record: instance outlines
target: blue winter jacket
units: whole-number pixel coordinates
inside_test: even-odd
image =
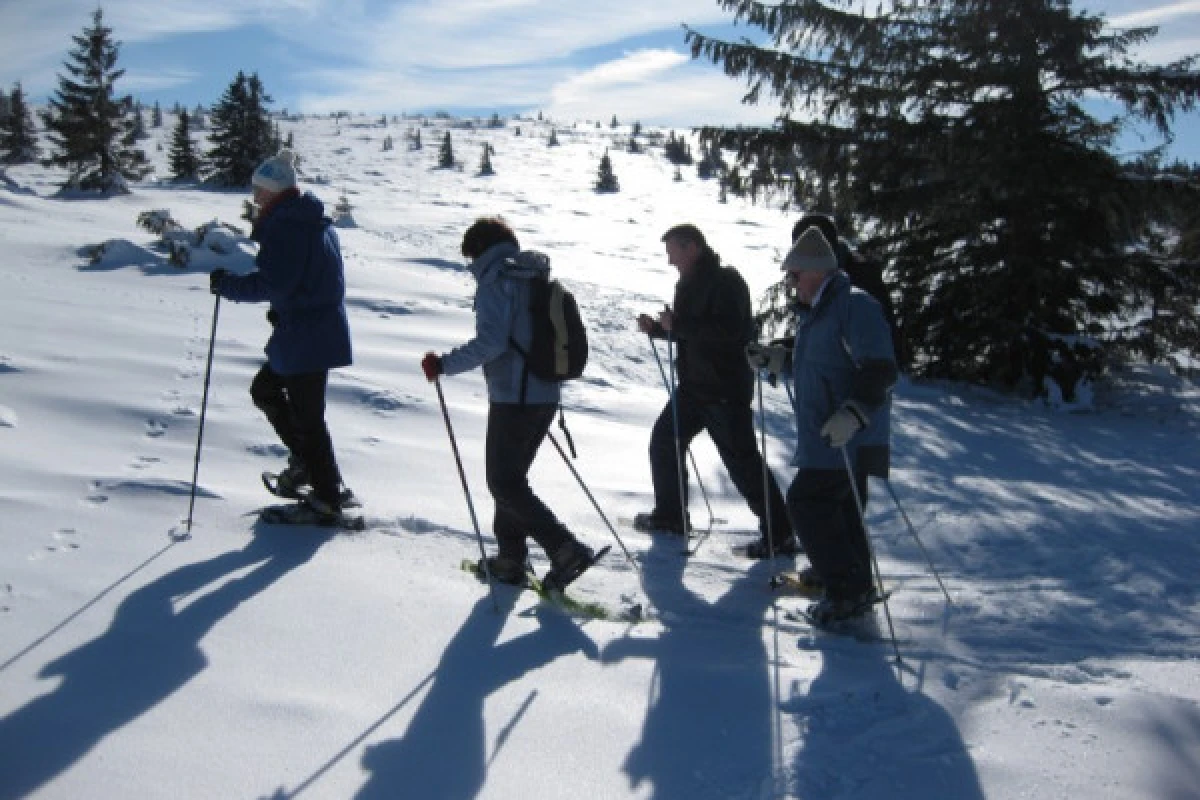
[[[831,276],[814,307],[798,310],[793,363],[794,405],[797,428],[797,443],[792,465],[801,469],[846,469],[841,452],[830,447],[819,432],[826,422],[843,404],[850,404],[870,421],[846,446],[856,470],[886,478],[889,461],[891,390],[899,376],[890,331],[879,302],[868,294],[852,286],[847,275],[839,270]]]
[[[271,368],[280,375],[294,375],[347,366],[352,363],[351,339],[345,305],[345,279],[339,239],[330,219],[324,216],[322,203],[311,192],[282,199],[255,228],[252,237],[260,246],[255,262],[257,269],[246,275],[226,275],[218,288],[221,296],[236,302],[269,302],[275,327],[265,349]]]
[[[510,336],[523,351],[528,351],[532,338],[531,294],[530,279],[538,275],[550,275],[549,257],[535,251],[521,251],[509,242],[491,247],[468,266],[478,283],[474,304],[476,331],[474,338],[440,357],[445,375],[455,375],[483,366],[490,402],[497,404],[516,404],[521,402],[522,379],[526,378],[523,358],[510,341]],[[525,400],[526,404],[557,404],[560,399],[560,385],[556,382],[544,381],[528,373]]]

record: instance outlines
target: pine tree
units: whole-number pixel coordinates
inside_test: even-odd
[[[556,132],[556,130],[552,128],[549,135],[547,142],[547,146],[552,147],[559,146],[559,141]]]
[[[120,45],[112,40],[112,30],[103,24],[102,10],[98,9],[93,13],[93,26],[72,37],[75,45],[64,65],[68,74],[59,76],[59,87],[43,117],[56,150],[48,163],[66,168],[68,174],[63,188],[104,191],[128,191],[126,181],[143,178],[149,171],[144,153],[135,146],[133,121],[128,110],[129,100],[116,100],[113,95],[114,84],[125,72],[115,68]]]
[[[423,146],[422,141],[420,128],[415,128],[411,141],[411,150],[421,150]]]
[[[693,163],[693,158],[690,146],[684,137],[681,136],[677,138],[673,130],[671,131],[664,146],[664,154],[669,161],[676,166],[685,165],[689,165]]]
[[[7,102],[7,114],[0,116],[0,161],[7,164],[27,163],[36,160],[39,154],[37,137],[31,112],[26,103],[22,88],[19,82],[14,85],[11,95],[0,94]]]
[[[163,118],[161,108],[159,102],[156,100],[152,112],[152,127],[158,128],[163,126]]]
[[[191,113],[190,122],[192,129],[199,131],[206,129],[206,113],[204,108],[200,103],[195,108]]]
[[[610,123],[610,127],[614,129],[619,127],[618,117],[614,114],[612,118]]]
[[[280,146],[279,138],[266,109],[266,104],[271,101],[256,73],[248,77],[240,70],[211,112],[209,140],[214,144],[207,154],[207,167],[210,172],[209,179],[218,185],[232,187],[249,185],[254,171],[263,160],[277,152]]]
[[[438,160],[438,167],[445,169],[453,168],[455,164],[451,135],[449,131],[446,131],[439,151]]]
[[[599,164],[597,181],[594,185],[595,191],[603,193],[619,192],[619,182],[613,171],[611,160],[607,150],[606,150]]]
[[[491,149],[488,143],[484,143],[479,171],[479,176],[490,176],[496,174],[490,158]]]
[[[894,4],[889,12],[867,16],[850,0],[821,0],[773,5],[747,0],[718,0],[723,7],[769,35],[768,43],[726,42],[687,30],[693,56],[712,59],[732,77],[750,81],[749,103],[768,93],[779,99],[784,113],[771,128],[704,129],[701,140],[734,151],[738,166],[754,169],[741,185],[752,192],[766,183],[787,203],[826,209],[870,232],[862,248],[888,265],[900,283],[899,317],[914,371],[926,376],[1026,385],[1039,392],[1059,341],[1101,331],[1110,319],[1145,312],[1146,276],[1128,253],[1144,242],[1136,224],[1144,195],[1111,150],[1125,123],[1145,121],[1167,137],[1174,113],[1192,109],[1200,96],[1200,76],[1193,56],[1160,68],[1135,62],[1127,54],[1153,37],[1155,29],[1110,30],[1102,17],[1072,10],[1070,0],[938,0]],[[1090,94],[1113,100],[1124,112],[1114,120],[1098,120],[1081,103]]]
[[[188,112],[184,111],[180,115],[172,137],[171,148],[168,155],[172,179],[177,181],[194,180],[199,177],[200,165],[200,160],[190,136],[190,118]]]

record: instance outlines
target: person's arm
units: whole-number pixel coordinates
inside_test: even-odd
[[[495,359],[511,348],[509,340],[512,329],[516,287],[506,280],[501,279],[482,284],[478,287],[475,304],[476,332],[472,339],[442,356],[441,361],[444,374],[453,375],[472,370]]]
[[[313,257],[309,250],[313,243],[313,237],[310,231],[296,228],[284,228],[273,233],[270,243],[262,246],[256,258],[256,270],[245,275],[225,274],[219,286],[221,296],[236,302],[277,302],[293,294],[300,285]]]

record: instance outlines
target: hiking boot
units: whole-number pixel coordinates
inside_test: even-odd
[[[639,531],[651,533],[663,533],[677,535],[687,535],[691,528],[690,523],[690,515],[687,516],[688,521],[686,529],[683,525],[679,514],[663,515],[656,511],[639,513],[635,515],[633,522],[633,528]]]
[[[835,598],[827,596],[808,607],[807,616],[813,624],[819,627],[834,625],[840,622],[856,619],[868,614],[880,599],[875,589],[872,587],[856,595]]]
[[[494,579],[499,582],[511,585],[524,585],[526,577],[525,563],[516,559],[504,556],[486,557],[487,572]],[[483,568],[482,560],[477,568],[482,574]]]
[[[785,540],[769,546],[768,539],[762,538],[749,544],[738,552],[745,557],[759,560],[771,558],[772,554],[777,557],[790,557],[804,552],[796,538],[792,536]]]
[[[288,466],[278,474],[276,483],[279,495],[293,497],[299,497],[303,494],[302,489],[310,484],[310,476],[308,470],[300,459],[294,455],[289,457]]]
[[[570,539],[557,549],[550,557],[551,567],[542,582],[545,589],[561,591],[591,566],[595,558],[595,554],[591,548],[577,540]]]

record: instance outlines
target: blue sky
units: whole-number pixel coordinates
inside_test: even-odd
[[[709,64],[691,60],[683,40],[682,22],[725,38],[754,34],[755,30],[734,28],[715,0],[653,0],[625,4],[608,0],[200,0],[114,0],[103,5],[106,20],[122,43],[120,64],[128,71],[117,89],[152,103],[212,104],[239,70],[258,72],[278,109],[313,113],[343,110],[376,113],[443,109],[469,113],[542,111],[562,119],[610,119],[665,125],[764,123],[775,117],[773,106],[746,107],[739,103],[744,87]],[[37,103],[54,90],[73,36],[89,23],[95,0],[0,0],[0,87],[18,80]],[[1075,5],[1106,14],[1117,25],[1161,25],[1160,35],[1136,56],[1157,64],[1200,51],[1200,0],[1094,0]],[[1179,120],[1175,153],[1200,162],[1200,114]],[[1129,136],[1123,145],[1133,150],[1147,144]]]

